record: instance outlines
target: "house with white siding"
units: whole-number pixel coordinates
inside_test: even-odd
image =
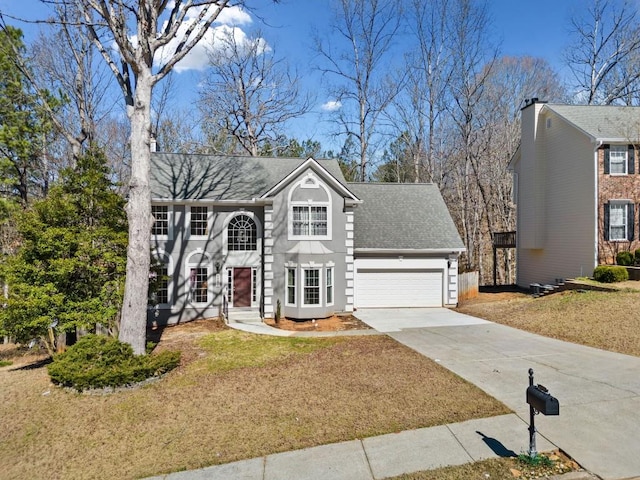
[[[510,164],[514,179],[514,200],[517,206],[517,284],[526,287],[534,283],[552,283],[557,279],[591,275],[598,264],[614,264],[616,252],[639,248],[638,235],[638,205],[640,201],[640,180],[637,149],[640,142],[640,107],[570,105],[552,104],[531,99],[522,110],[521,143]]]

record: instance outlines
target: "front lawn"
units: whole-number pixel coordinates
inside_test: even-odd
[[[485,298],[494,295],[502,299],[495,301],[471,301],[463,304],[458,308],[460,312],[542,335],[584,345],[631,355],[640,356],[640,310],[637,305],[640,300],[640,291],[626,289],[604,292],[571,290],[539,298],[534,298],[525,294],[512,295],[506,298],[500,294],[483,294]]]
[[[222,463],[316,445],[508,413],[508,408],[442,367],[385,336],[344,337],[325,339],[284,338],[252,335],[209,323],[209,333],[185,325],[185,335],[175,336],[176,329],[166,329],[158,348],[182,349],[184,363],[161,380],[138,388],[100,395],[79,394],[53,387],[44,368],[16,369],[22,360],[0,370],[0,462],[3,478],[134,478]]]

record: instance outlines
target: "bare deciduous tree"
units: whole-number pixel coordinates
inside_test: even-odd
[[[319,67],[323,73],[331,76],[336,80],[332,93],[342,106],[337,112],[338,135],[350,137],[356,140],[359,156],[358,180],[365,181],[367,177],[367,170],[371,155],[376,146],[374,140],[379,134],[377,130],[381,117],[400,90],[400,85],[386,74],[389,70],[390,58],[395,38],[401,26],[401,3],[396,0],[338,0],[332,31],[333,35],[327,35],[316,39],[316,49],[324,63]],[[330,43],[335,37],[338,41],[338,47]]]
[[[592,6],[586,9],[581,8],[571,21],[573,41],[565,54],[565,59],[575,80],[575,86],[578,90],[578,102],[590,104],[637,103],[640,90],[640,24],[636,7],[625,0],[622,4],[608,0],[594,0]]]
[[[199,104],[203,119],[208,126],[235,139],[245,152],[253,156],[259,156],[261,143],[274,140],[282,133],[287,122],[303,115],[310,110],[310,97],[301,92],[300,79],[297,73],[292,72],[282,59],[276,57],[273,47],[267,45],[259,33],[251,37],[240,35],[236,29],[229,28],[218,38],[209,55],[209,72],[203,83]]]
[[[157,0],[120,0],[116,1],[96,0],[49,0],[61,8],[72,4],[80,14],[79,21],[85,28],[90,39],[107,64],[122,92],[130,122],[131,174],[129,185],[127,211],[129,234],[126,282],[119,337],[122,341],[131,344],[136,354],[145,354],[146,313],[150,260],[150,234],[152,226],[150,180],[151,109],[153,89],[189,52],[202,38],[224,9],[232,5],[231,0]],[[117,50],[112,48],[112,43],[117,46]]]
[[[439,162],[441,153],[438,147],[440,143],[438,131],[441,125],[447,99],[447,90],[452,68],[451,53],[448,47],[447,26],[449,15],[447,11],[449,0],[436,0],[428,2],[412,0],[411,9],[408,15],[410,31],[416,45],[415,51],[409,52],[406,57],[406,83],[401,93],[393,104],[398,118],[394,123],[402,133],[405,143],[409,149],[413,160],[413,182],[427,181],[441,184],[445,171]]]

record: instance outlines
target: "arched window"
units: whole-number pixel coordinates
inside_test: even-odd
[[[250,216],[242,214],[235,217],[229,222],[228,229],[228,251],[246,251],[250,250],[255,251],[257,248],[257,229],[256,224]]]

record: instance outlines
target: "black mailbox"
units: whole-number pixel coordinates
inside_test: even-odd
[[[527,388],[526,395],[526,402],[537,411],[545,415],[559,415],[559,403],[557,399],[549,394],[547,389],[541,385],[531,385]]]

